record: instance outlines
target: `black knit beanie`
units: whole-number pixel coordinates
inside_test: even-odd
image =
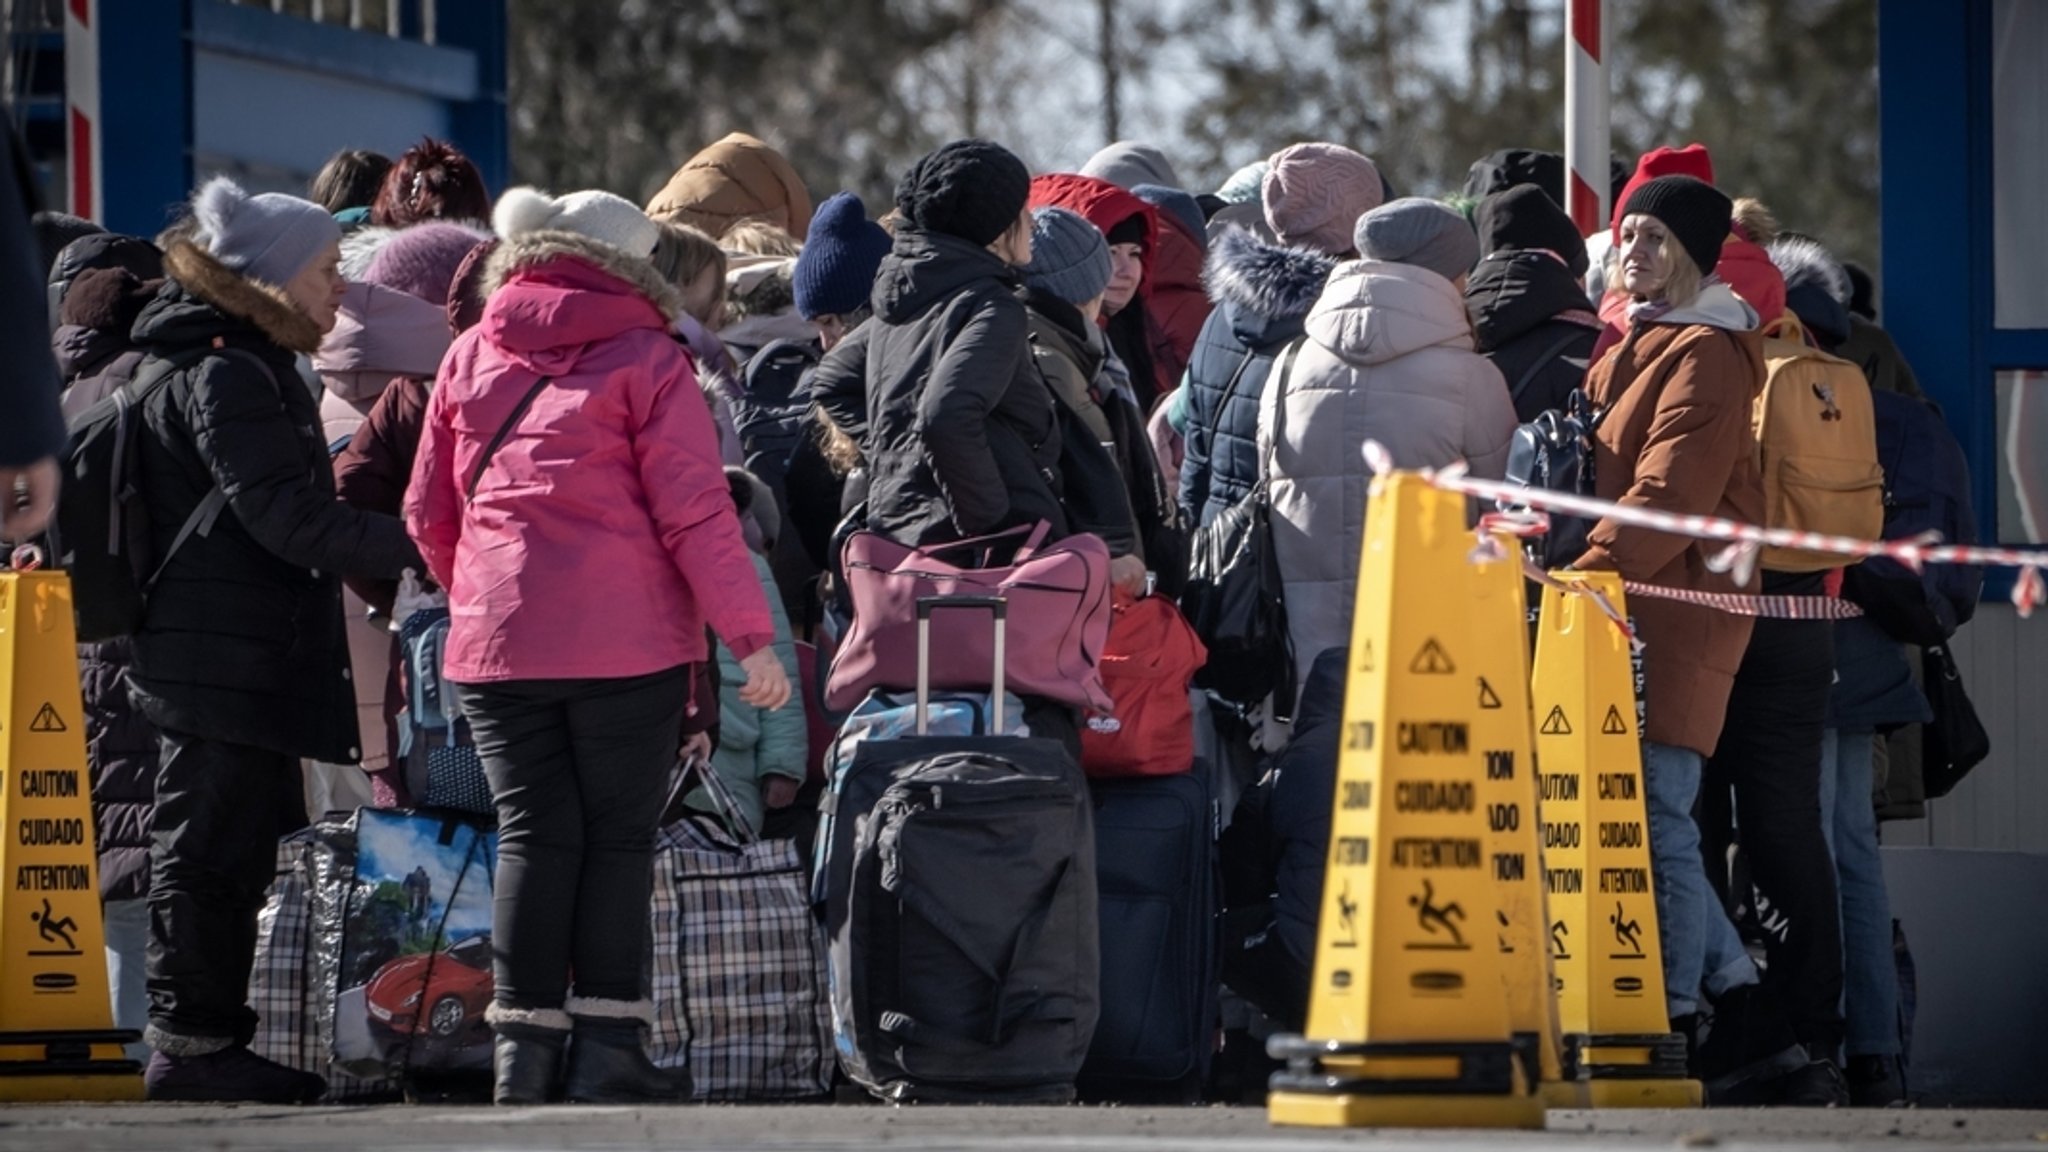
[[[1637,187],[1624,206],[1623,215],[1648,215],[1662,222],[1677,239],[1703,275],[1711,274],[1718,264],[1722,247],[1731,230],[1732,201],[1711,185],[1691,176],[1670,175],[1656,178]]]
[[[902,178],[896,189],[896,204],[906,220],[919,231],[955,236],[978,246],[989,246],[1015,224],[1026,205],[1030,189],[1030,173],[1021,160],[1001,145],[982,139],[964,139],[945,144],[917,161]]]

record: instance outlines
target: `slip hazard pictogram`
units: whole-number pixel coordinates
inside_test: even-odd
[[[1538,733],[1544,735],[1571,735],[1573,730],[1561,705],[1553,705]]]
[[[45,702],[33,717],[29,731],[36,733],[67,733],[68,728],[51,703]]]
[[[1602,733],[1608,735],[1628,735],[1630,730],[1618,706],[1609,706],[1602,728]]]
[[[1479,689],[1479,708],[1486,710],[1499,710],[1503,705],[1500,697],[1484,677],[1480,677],[1478,681]]]

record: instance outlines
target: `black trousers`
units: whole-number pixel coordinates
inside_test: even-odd
[[[164,730],[152,820],[149,941],[146,960],[151,1026],[175,1037],[248,1043],[253,1037],[258,1017],[246,1004],[257,939],[257,918],[276,870],[278,836],[304,824],[303,778],[296,757]]]
[[[642,998],[650,903],[653,840],[678,751],[691,670],[686,666],[634,678],[504,682],[457,686],[497,804],[499,841],[493,909],[495,1000],[522,1009],[560,1009],[565,1003],[573,976],[576,997],[631,1002]]]
[[[1842,1040],[1843,957],[1834,870],[1821,827],[1820,788],[1822,739],[1833,675],[1833,630],[1831,622],[1759,619],[1736,677],[1719,746],[1706,766],[1699,809],[1709,874],[1723,889],[1729,872],[1724,848],[1731,836],[1726,800],[1732,793],[1734,834],[1749,865],[1751,878],[1776,917],[1785,918],[1784,936],[1767,932],[1765,988],[1784,1010],[1798,1039],[1820,1053],[1834,1053]]]

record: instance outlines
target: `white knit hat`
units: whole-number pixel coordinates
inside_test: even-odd
[[[567,231],[607,244],[634,258],[645,259],[651,255],[659,237],[659,227],[633,203],[611,193],[595,190],[574,192],[554,199],[531,187],[516,187],[502,194],[493,211],[493,225],[500,237],[508,240],[537,231]]]

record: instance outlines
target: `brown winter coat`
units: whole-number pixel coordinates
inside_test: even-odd
[[[1635,324],[1622,342],[1589,371],[1584,389],[1603,418],[1595,440],[1596,494],[1604,499],[1676,514],[1712,515],[1760,524],[1765,499],[1751,432],[1751,411],[1764,379],[1760,335],[1692,322]],[[1647,739],[1711,755],[1720,736],[1732,681],[1751,634],[1751,620],[1705,608],[1637,596],[1629,605],[1644,644]],[[1665,587],[1718,592],[1756,591],[1707,570],[1707,559],[1723,546],[1601,520],[1590,533],[1591,547],[1576,568],[1619,571],[1627,580]]]

